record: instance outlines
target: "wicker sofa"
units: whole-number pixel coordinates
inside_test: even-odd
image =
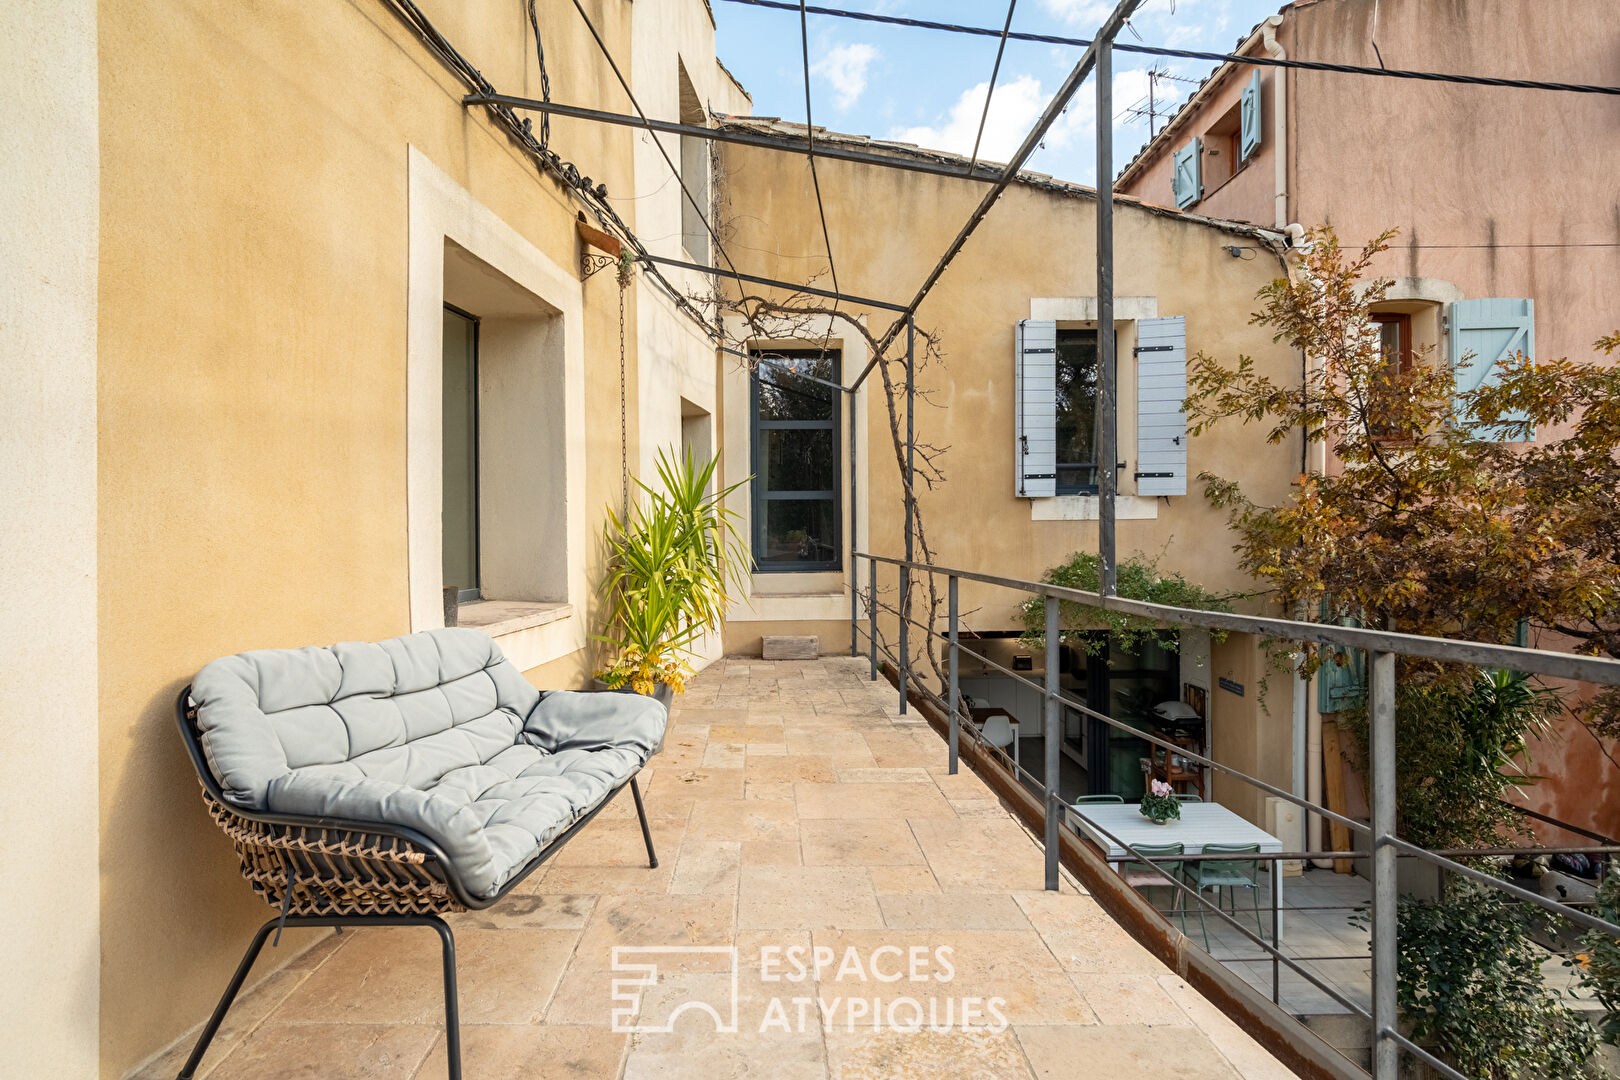
[[[591,820],[626,786],[631,787],[651,867],[658,866],[635,774],[661,746],[668,713],[655,700],[631,694],[535,690],[485,634],[473,629],[444,629],[378,642],[244,653],[214,661],[178,697],[179,728],[199,775],[208,812],[234,843],[247,882],[279,912],[259,929],[179,1077],[190,1079],[267,939],[285,926],[433,926],[441,936],[449,1076],[461,1077],[453,936],[441,914],[495,905]]]

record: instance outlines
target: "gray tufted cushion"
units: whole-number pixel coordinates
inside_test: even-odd
[[[192,689],[204,753],[228,800],[247,808],[388,823],[417,829],[440,844],[471,894],[491,896],[545,845],[637,772],[660,741],[668,714],[656,701],[633,695],[535,691],[482,631],[446,628],[380,642],[249,652],[215,661],[199,672]]]

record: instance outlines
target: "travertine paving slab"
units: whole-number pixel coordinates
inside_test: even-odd
[[[885,818],[863,818],[859,819],[814,819],[802,821],[799,825],[805,866],[888,866],[921,864],[925,861],[906,820]]]
[[[1068,1080],[1076,1074],[1077,1063],[1084,1062],[1086,1074],[1095,1076],[1160,1075],[1185,1080],[1236,1080],[1238,1074],[1210,1040],[1197,1029],[1127,1025],[1061,1026],[1020,1025],[1014,1029],[1038,1080]]]

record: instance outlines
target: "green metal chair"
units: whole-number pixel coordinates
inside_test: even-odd
[[[1194,794],[1175,794],[1174,797],[1177,802],[1184,803],[1200,803],[1203,801],[1200,795]]]
[[[1115,794],[1097,794],[1095,795],[1086,795],[1078,797],[1073,800],[1073,805],[1096,804],[1123,804],[1122,796]]]
[[[1185,934],[1185,909],[1181,901],[1182,893],[1166,878],[1166,874],[1175,877],[1183,874],[1185,864],[1179,861],[1150,862],[1130,861],[1121,864],[1119,872],[1124,883],[1140,891],[1150,888],[1170,888],[1175,898],[1171,912],[1179,912],[1182,930]],[[1180,855],[1185,853],[1184,844],[1177,842],[1162,844],[1135,844],[1134,850],[1144,856]]]
[[[1235,893],[1231,890],[1250,889],[1251,900],[1258,930],[1263,939],[1264,929],[1258,907],[1258,861],[1234,860],[1192,861],[1184,876],[1188,883],[1193,886],[1201,901],[1203,892],[1208,888],[1225,889],[1229,904],[1228,909],[1235,918],[1236,914]],[[1210,855],[1259,854],[1259,844],[1234,845],[1228,844],[1204,844],[1201,853]],[[1206,952],[1210,948],[1203,905],[1200,901],[1198,907],[1199,919]],[[1217,891],[1216,904],[1220,904],[1221,893]]]

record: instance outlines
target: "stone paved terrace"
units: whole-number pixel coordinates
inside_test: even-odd
[[[706,670],[677,705],[665,750],[642,775],[661,867],[649,871],[629,795],[615,802],[514,895],[490,911],[452,916],[458,943],[465,1075],[470,1080],[566,1077],[947,1080],[1142,1075],[1204,1080],[1282,1080],[1293,1075],[1136,943],[1071,883],[1045,894],[1040,847],[970,771],[948,776],[944,742],[918,717],[898,718],[889,684],[868,682],[865,661],[833,658],[810,662],[723,661]],[[353,931],[323,940],[239,1001],[199,1075],[217,1079],[428,1080],[444,1076],[438,942],[425,928]],[[612,947],[617,946],[736,946],[739,1005],[737,1034],[717,1034],[709,1016],[689,1010],[670,1033],[617,1034],[612,1031]],[[732,959],[723,951],[660,954],[661,980],[642,997],[638,1023],[653,1025],[686,1000],[727,1004]],[[832,950],[818,981],[764,980],[760,958],[794,946]],[[998,998],[1010,1027],[962,1032],[967,1000]],[[898,1032],[887,1027],[890,1007],[900,1027],[928,1008],[946,1033]],[[189,1046],[190,1037],[140,1075],[172,1079]],[[923,982],[874,979],[903,973],[915,954]],[[971,1022],[981,1030],[996,1020],[981,1002]],[[886,1029],[874,1031],[869,1002],[875,997]],[[818,1016],[817,996],[830,1008],[830,1031]],[[935,951],[948,945],[949,973]]]

